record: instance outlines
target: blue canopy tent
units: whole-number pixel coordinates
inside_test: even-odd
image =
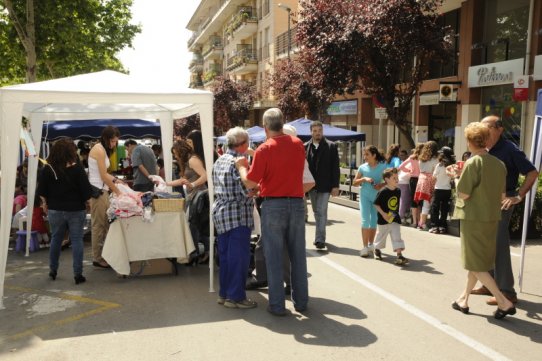
[[[323,132],[326,139],[333,141],[365,141],[365,134],[341,128],[326,124],[323,124]],[[308,141],[311,137],[310,124],[313,121],[305,118],[302,118],[286,123],[296,128],[297,136],[304,141]]]
[[[542,89],[538,89],[536,111],[534,122],[530,159],[540,173],[542,165]],[[521,253],[520,268],[518,280],[520,291],[522,291],[523,283],[523,276],[525,252],[526,241],[528,226],[528,221],[530,217],[537,190],[538,182],[535,182],[530,192],[526,194],[523,221],[521,246]]]
[[[42,139],[46,141],[54,140],[63,137],[69,137],[75,139],[86,139],[99,138],[104,127],[110,125],[119,128],[122,139],[139,138],[150,138],[157,139],[161,138],[160,123],[154,120],[132,119],[94,119],[92,120],[58,121],[44,122],[43,126]]]
[[[248,135],[249,133],[249,138],[252,143],[260,143],[264,142],[266,138],[264,129],[262,127],[258,126],[254,126],[252,127],[247,129]],[[224,136],[218,136],[220,137],[216,137],[216,140],[217,144],[225,144],[226,142],[226,137]]]

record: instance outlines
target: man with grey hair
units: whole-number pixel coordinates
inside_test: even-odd
[[[301,312],[307,310],[308,298],[308,287],[305,242],[304,207],[303,198],[303,174],[305,153],[303,144],[298,138],[292,137],[283,133],[283,114],[278,108],[271,108],[263,114],[263,123],[267,139],[255,152],[252,164],[249,172],[247,159],[243,158],[238,158],[237,165],[241,178],[247,188],[260,187],[260,195],[264,200],[261,207],[261,224],[269,293],[269,305],[267,309],[272,315],[283,316],[287,314],[285,306],[285,296],[283,286],[283,247],[287,247],[291,269],[290,273],[292,300],[296,311]]]
[[[133,174],[134,178],[133,187],[134,191],[144,192],[153,191],[154,187],[154,183],[150,176],[157,174],[157,163],[156,158],[152,149],[144,145],[138,144],[135,140],[131,139],[124,143],[128,156],[131,160],[131,164],[133,169]]]
[[[510,247],[509,225],[514,207],[523,200],[538,178],[538,172],[533,164],[519,148],[512,142],[503,137],[504,125],[499,117],[492,115],[482,119],[481,123],[487,126],[490,131],[490,137],[486,145],[490,154],[496,157],[503,162],[507,170],[506,181],[506,197],[502,200],[501,217],[497,233],[495,267],[492,273],[499,288],[506,298],[512,302],[517,304],[517,296],[514,286],[514,279],[511,262]],[[472,294],[491,295],[488,289],[483,286],[471,291]],[[518,179],[520,174],[525,175],[525,179],[522,185],[518,190]],[[497,305],[496,299],[492,296],[485,302],[491,305]]]
[[[249,134],[240,127],[229,129],[226,135],[228,149],[215,163],[212,170],[215,197],[212,209],[213,220],[217,231],[218,239],[218,254],[220,262],[219,282],[220,286],[218,303],[228,308],[240,308],[245,309],[257,307],[256,302],[246,298],[245,285],[245,280],[248,270],[250,258],[250,237],[253,226],[253,205],[252,192],[246,188],[241,181],[235,162],[237,158],[242,158],[248,148]]]

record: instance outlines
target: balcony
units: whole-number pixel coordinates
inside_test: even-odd
[[[203,88],[203,82],[201,81],[194,81],[189,84],[189,88],[198,89]]]
[[[204,46],[202,51],[202,55],[205,61],[206,60],[215,59],[219,59],[222,57],[223,53],[223,46],[222,39],[218,36],[212,36],[209,40]]]
[[[239,7],[239,11],[233,18],[227,26],[225,32],[227,36],[234,37],[238,39],[244,39],[256,33],[258,26],[258,19],[256,15],[256,10],[251,7]]]
[[[226,71],[234,72],[240,75],[257,72],[258,65],[257,54],[255,50],[250,47],[246,47],[239,50],[231,57],[227,61]]]
[[[216,77],[222,75],[222,66],[217,64],[213,64],[206,72],[205,71],[202,78],[203,82],[203,84],[206,88],[212,84]]]
[[[203,69],[203,58],[200,56],[193,58],[189,64],[189,70],[192,72],[201,72]]]
[[[275,54],[277,58],[284,57],[288,55],[288,31],[287,31],[277,36],[275,43]],[[292,54],[297,50],[298,46],[296,39],[296,35],[297,27],[295,27],[290,30],[290,34],[291,48],[290,50]]]

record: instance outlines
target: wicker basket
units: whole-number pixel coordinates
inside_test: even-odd
[[[179,212],[184,210],[184,201],[186,200],[177,198],[175,199],[155,199],[153,200],[153,204],[155,212]]]

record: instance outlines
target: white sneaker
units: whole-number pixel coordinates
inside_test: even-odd
[[[369,253],[369,251],[368,247],[364,247],[364,248],[360,250],[360,256],[365,258],[368,257]]]
[[[373,253],[374,253],[374,244],[369,244],[367,248],[368,248],[368,252]]]

